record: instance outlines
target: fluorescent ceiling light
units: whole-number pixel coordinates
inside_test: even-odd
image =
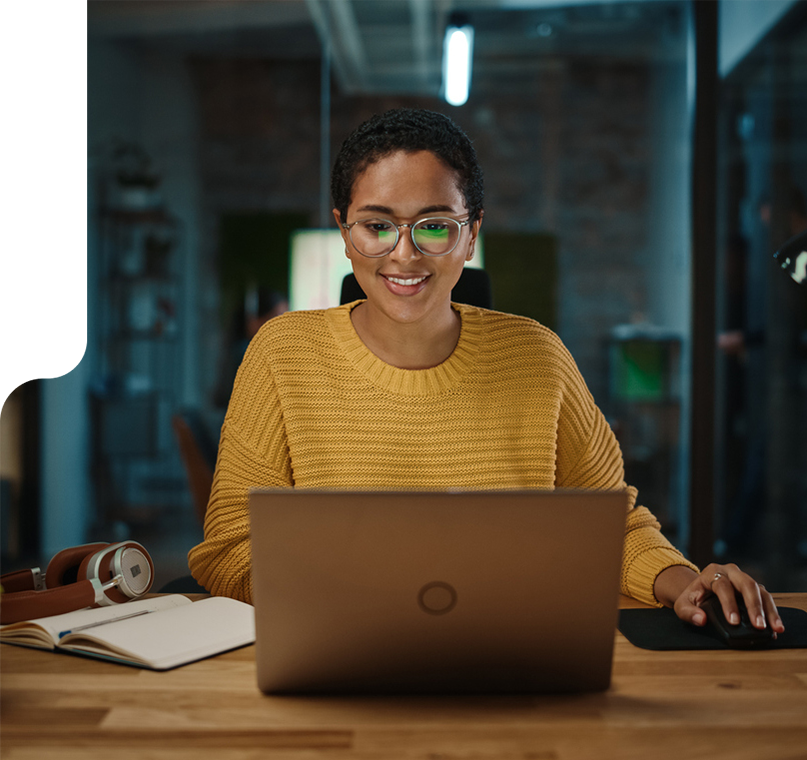
[[[445,100],[450,104],[456,106],[463,105],[467,100],[469,95],[471,75],[474,31],[470,23],[461,25],[449,22],[444,39],[443,64],[443,84]]]

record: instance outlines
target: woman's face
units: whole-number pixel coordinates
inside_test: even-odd
[[[466,261],[472,258],[481,220],[461,228],[459,242],[452,252],[440,257],[426,256],[414,246],[408,227],[400,228],[398,244],[391,253],[379,258],[367,258],[356,250],[342,225],[373,218],[382,218],[397,224],[414,223],[423,218],[438,216],[466,221],[468,214],[455,172],[431,152],[425,151],[410,153],[400,151],[372,163],[357,178],[352,189],[352,197],[346,219],[342,219],[338,210],[334,210],[357,281],[367,296],[367,306],[395,322],[413,323],[430,318],[449,308],[451,290],[456,285]]]

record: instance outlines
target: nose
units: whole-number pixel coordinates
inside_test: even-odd
[[[419,257],[423,254],[414,244],[411,232],[412,228],[410,224],[403,224],[398,226],[399,236],[395,246],[388,256],[397,260],[406,260]]]

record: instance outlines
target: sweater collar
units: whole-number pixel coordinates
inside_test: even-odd
[[[361,301],[357,301],[325,311],[325,316],[336,341],[352,365],[374,385],[396,395],[409,396],[435,396],[451,391],[473,368],[481,339],[481,327],[480,310],[467,305],[452,303],[452,308],[459,313],[461,320],[460,338],[452,354],[442,363],[432,368],[415,370],[397,368],[384,362],[372,353],[359,338],[352,324],[350,313]]]

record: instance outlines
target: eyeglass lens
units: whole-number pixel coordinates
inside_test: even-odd
[[[449,218],[434,218],[419,221],[411,229],[412,239],[419,250],[428,255],[446,255],[457,245],[461,226],[457,221]],[[350,230],[351,240],[358,251],[368,256],[379,256],[388,254],[397,245],[398,229],[391,221],[380,219],[370,219],[357,222]]]

